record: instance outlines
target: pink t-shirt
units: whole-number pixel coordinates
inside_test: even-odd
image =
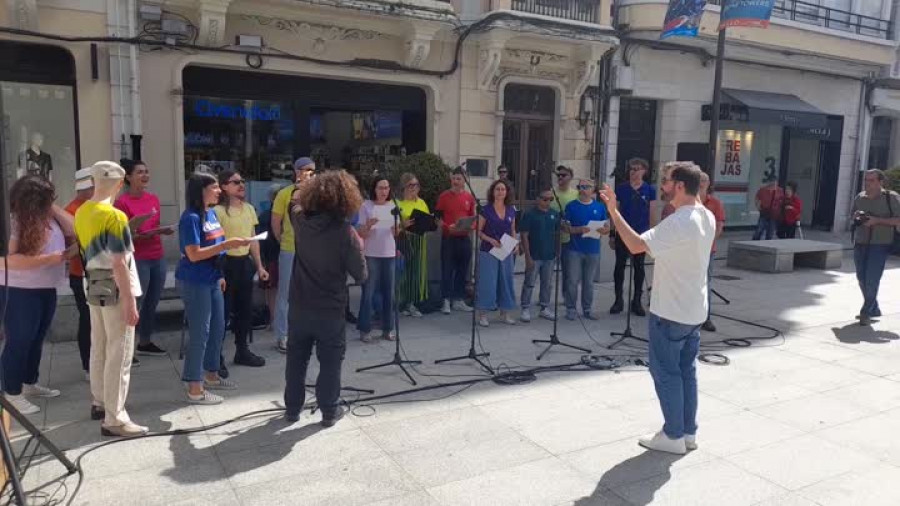
[[[30,269],[9,269],[9,286],[19,288],[44,289],[53,289],[62,285],[66,278],[66,263],[62,262],[58,264]],[[40,254],[49,254],[61,252],[66,248],[64,235],[56,220],[50,220],[50,232],[47,240]],[[17,226],[14,220],[11,224],[10,240],[18,240]],[[4,277],[2,263],[0,263],[0,285],[4,284]]]
[[[146,191],[139,197],[135,197],[128,193],[123,194],[115,201],[115,207],[123,211],[130,220],[137,216],[153,213],[137,230],[138,234],[158,228],[160,224],[160,203],[158,198],[155,194]],[[136,260],[158,260],[163,258],[164,252],[160,235],[155,235],[148,238],[139,238],[135,237],[134,242],[135,251],[134,256]]]

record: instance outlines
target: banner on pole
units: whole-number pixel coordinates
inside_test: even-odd
[[[775,0],[725,0],[722,6],[719,30],[729,27],[749,27],[766,28],[769,26],[769,22]]]
[[[663,39],[674,36],[695,37],[698,35],[699,27],[704,8],[706,4],[706,0],[670,0],[664,22],[663,29],[660,35],[660,39]]]

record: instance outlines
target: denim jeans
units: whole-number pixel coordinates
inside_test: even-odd
[[[376,293],[380,296],[376,298],[380,301],[379,311],[382,331],[386,334],[393,329],[393,306],[395,267],[396,261],[394,257],[386,258],[366,257],[366,263],[368,271],[368,277],[362,287],[362,291],[357,328],[361,332],[370,333],[372,329],[372,322],[373,302]]]
[[[23,384],[34,384],[38,382],[43,343],[53,318],[57,304],[57,289],[9,287],[0,291],[0,304],[6,303],[6,311],[4,319],[6,339],[0,359],[2,366],[2,386],[5,393],[11,395],[21,395]]]
[[[290,287],[295,253],[282,250],[279,255],[279,276],[277,292],[275,315],[275,320],[273,326],[274,333],[277,340],[285,340],[288,335],[288,320],[289,298]]]
[[[515,309],[516,305],[513,276],[514,258],[512,254],[502,261],[499,260],[488,252],[479,251],[478,277],[476,291],[475,308],[482,311],[491,311],[498,309],[506,311]]]
[[[156,316],[156,310],[163,290],[166,277],[166,264],[164,259],[156,260],[136,260],[136,264],[142,295],[138,300],[139,316],[139,323],[137,329],[137,333],[139,337],[139,344],[150,344],[152,337]]]
[[[562,253],[568,257],[566,263],[567,274],[564,295],[566,310],[575,310],[579,284],[581,284],[581,301],[582,311],[586,313],[590,312],[593,304],[593,278],[600,261],[600,254],[589,255],[570,250]]]
[[[465,296],[465,287],[469,272],[469,267],[472,250],[472,243],[470,237],[466,236],[446,236],[442,238],[441,249],[442,277],[442,295],[444,299],[455,300],[463,300]]]
[[[536,279],[539,275],[540,281],[539,300],[539,304],[542,309],[549,307],[551,303],[552,282],[553,270],[556,263],[556,258],[549,260],[534,260],[534,266],[530,269],[526,269],[521,295],[521,308],[526,309],[531,307],[532,295]]]
[[[661,318],[651,312],[648,322],[650,372],[652,377],[665,421],[663,431],[669,438],[678,439],[686,434],[695,435],[697,431],[696,417],[698,404],[698,394],[696,370],[696,360],[700,344],[699,325],[687,325]]]
[[[203,380],[203,372],[218,372],[220,368],[220,360],[225,331],[224,310],[224,295],[217,284],[207,284],[179,281],[178,285],[184,304],[189,334],[189,342],[183,368],[182,380],[186,382],[199,382]]]
[[[881,278],[883,274],[886,262],[890,252],[891,245],[871,245],[857,244],[854,248],[854,259],[857,278],[864,300],[860,313],[868,317],[880,316],[881,312],[877,299]]]
[[[764,234],[766,240],[771,240],[775,234],[777,222],[773,219],[760,215],[757,226],[752,239],[755,241],[761,239]]]

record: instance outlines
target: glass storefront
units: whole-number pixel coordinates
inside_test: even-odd
[[[755,194],[768,177],[778,177],[781,154],[782,130],[781,125],[743,124],[737,129],[728,129],[720,130],[714,181],[716,196],[722,200],[726,213],[726,223],[730,226],[742,226],[755,224],[759,218],[755,205]]]

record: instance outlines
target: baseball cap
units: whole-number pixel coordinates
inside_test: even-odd
[[[94,180],[121,180],[125,178],[126,174],[125,170],[117,163],[110,161],[98,161],[91,168],[91,174]]]
[[[307,157],[300,157],[294,162],[293,167],[295,171],[303,168],[310,165],[314,165],[315,163],[311,158]]]
[[[75,176],[76,181],[75,185],[76,191],[79,191],[89,189],[93,187],[92,172],[92,167],[88,167],[77,170]]]

